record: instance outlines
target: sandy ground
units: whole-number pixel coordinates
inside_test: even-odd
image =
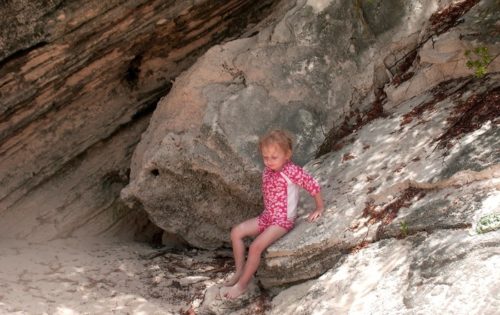
[[[227,272],[232,269],[232,261],[220,253],[199,252],[195,250],[180,252],[160,253],[146,244],[97,239],[65,239],[40,244],[14,240],[0,240],[0,314],[54,314],[58,315],[89,314],[190,314],[187,310],[200,304],[206,288],[222,281]]]

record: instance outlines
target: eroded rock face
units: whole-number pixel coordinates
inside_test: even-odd
[[[52,0],[48,1],[3,1],[0,7],[0,237],[17,237],[41,240],[72,235],[93,235],[123,230],[130,235],[135,220],[147,221],[144,212],[130,211],[116,196],[128,181],[128,171],[132,152],[147,124],[151,113],[161,97],[168,93],[173,79],[209,47],[225,39],[243,33],[247,25],[265,17],[277,1],[259,1],[237,0],[220,2],[208,1],[166,1],[144,0],[131,2],[122,0],[81,2]]]
[[[397,73],[398,59],[387,59],[415,48],[418,42],[418,33],[432,12],[436,1],[385,1],[377,4],[347,1],[324,2],[312,1],[299,1],[295,4],[282,5],[282,15],[275,24],[262,30],[258,35],[214,47],[177,79],[170,94],[161,101],[134,154],[130,185],[121,193],[124,199],[142,204],[155,223],[165,230],[181,235],[192,245],[207,248],[214,248],[228,243],[230,229],[233,224],[257,215],[261,211],[260,180],[261,163],[257,148],[258,136],[270,128],[286,128],[298,137],[294,158],[300,165],[313,158],[324,139],[325,131],[355,124],[357,120],[380,114],[380,104],[374,92],[384,85],[389,79],[387,71]]]

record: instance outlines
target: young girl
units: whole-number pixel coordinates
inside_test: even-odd
[[[299,187],[304,188],[315,198],[316,208],[308,217],[309,222],[315,221],[322,215],[324,208],[319,185],[314,179],[299,166],[290,161],[292,154],[292,141],[288,133],[280,130],[275,130],[263,136],[258,143],[265,167],[262,178],[262,189],[264,201],[264,209],[260,216],[250,219],[239,224],[232,229],[231,236],[236,269],[235,274],[225,282],[221,292],[221,296],[233,299],[244,293],[249,282],[259,266],[261,254],[265,249],[292,229],[294,225],[298,200]],[[245,263],[245,249],[243,238],[249,236],[256,237],[250,246],[247,259]]]

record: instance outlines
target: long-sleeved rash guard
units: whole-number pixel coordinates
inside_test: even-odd
[[[262,190],[264,201],[264,210],[258,218],[259,230],[261,232],[271,225],[276,225],[289,230],[293,229],[299,198],[299,187],[304,188],[312,197],[320,192],[320,187],[317,181],[301,167],[289,161],[278,171],[274,171],[270,168],[266,167],[263,173],[262,180]]]

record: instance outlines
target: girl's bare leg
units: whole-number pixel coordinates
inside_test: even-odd
[[[247,287],[249,282],[259,266],[262,252],[273,243],[287,233],[288,231],[281,227],[273,225],[269,227],[256,238],[252,243],[249,249],[248,258],[237,283],[227,290],[223,290],[222,295],[232,299],[237,297],[244,293]]]
[[[245,262],[245,246],[243,240],[244,237],[249,236],[255,236],[259,234],[258,219],[254,218],[243,222],[234,227],[231,232],[231,237],[232,243],[233,253],[235,264],[236,269],[234,275],[223,283],[224,286],[232,286],[237,283],[242,273]]]

